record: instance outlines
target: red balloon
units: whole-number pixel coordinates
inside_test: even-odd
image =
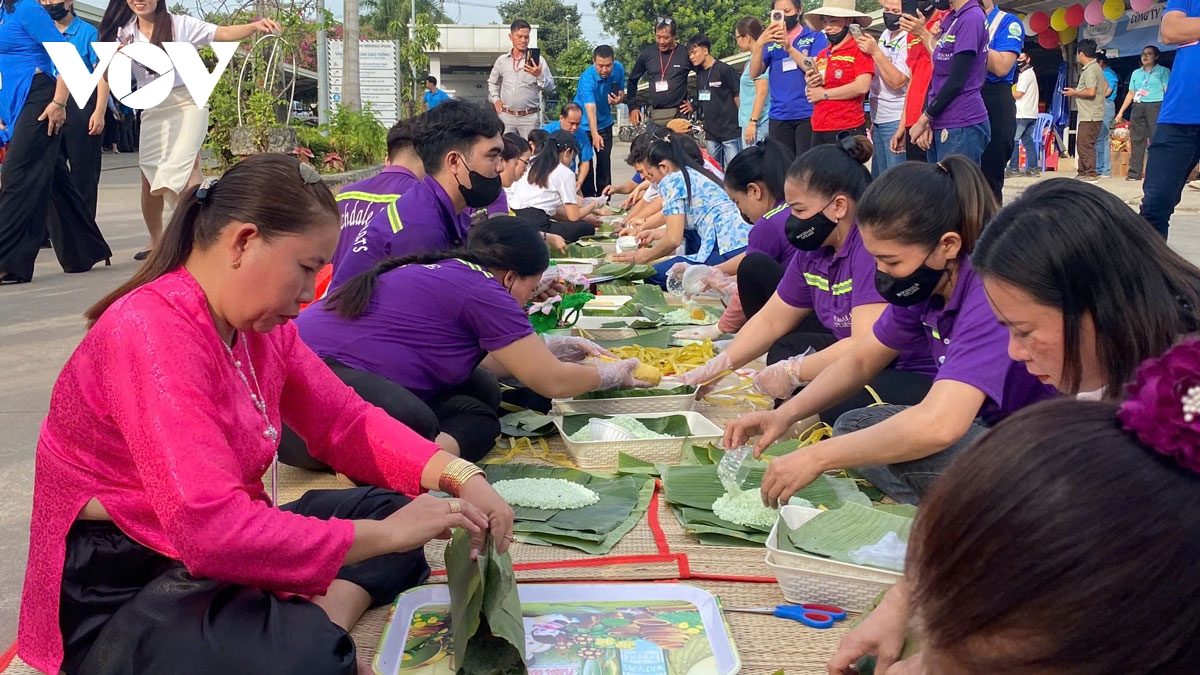
[[[1029,18],[1029,26],[1034,33],[1040,34],[1046,31],[1050,26],[1050,18],[1045,12],[1039,11],[1032,14]]]
[[[1046,30],[1046,31],[1039,33],[1037,38],[1040,46],[1044,49],[1054,49],[1059,47],[1061,43],[1059,34],[1055,31],[1051,30]]]
[[[1077,28],[1083,24],[1085,19],[1085,8],[1079,4],[1073,4],[1065,10],[1065,19],[1069,27]]]

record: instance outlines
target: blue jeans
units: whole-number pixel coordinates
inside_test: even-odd
[[[977,165],[981,162],[983,152],[991,138],[991,129],[988,121],[965,127],[941,130],[933,129],[933,143],[927,153],[928,162],[938,162],[953,154],[960,154],[965,156]]]
[[[875,151],[872,161],[872,178],[877,178],[888,169],[906,161],[906,153],[892,153],[889,146],[891,138],[899,128],[899,119],[892,122],[874,125],[873,132]]]
[[[1096,169],[1098,176],[1111,176],[1111,157],[1110,136],[1112,125],[1115,115],[1115,101],[1106,100],[1103,119],[1099,137],[1096,144]]]
[[[1168,232],[1169,220],[1179,202],[1188,177],[1200,158],[1200,125],[1189,125],[1158,123],[1149,149],[1143,188],[1144,194],[1139,213],[1166,239]]]
[[[677,263],[698,264],[704,264],[710,266],[718,265],[745,252],[745,247],[740,248],[724,253],[719,252],[715,244],[708,258],[702,263],[697,263],[682,256],[668,258],[653,264],[656,272],[652,277],[648,278],[645,282],[657,285],[665,289],[668,272]]]
[[[740,137],[736,137],[730,140],[720,141],[706,140],[708,154],[723,168],[742,150],[742,142]]]
[[[769,121],[765,118],[756,124],[756,134],[755,141],[758,142],[764,141],[768,137],[769,131]],[[747,128],[743,126],[739,138],[743,139],[743,150],[744,148],[744,133]]]
[[[1009,164],[1009,169],[1015,171],[1020,170],[1020,148],[1024,145],[1026,156],[1026,170],[1041,169],[1035,144],[1034,134],[1037,122],[1037,118],[1018,118],[1016,122],[1016,140],[1020,142],[1014,148],[1013,154]]]

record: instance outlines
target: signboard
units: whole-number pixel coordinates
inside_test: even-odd
[[[398,45],[391,41],[359,41],[359,82],[361,101],[365,105],[369,103],[377,120],[386,127],[392,126],[399,118],[399,100]],[[329,86],[331,101],[336,104],[342,101],[343,66],[344,58],[342,40],[329,40],[328,44]]]
[[[1160,26],[1163,15],[1165,11],[1165,3],[1159,3],[1154,5],[1148,10],[1144,12],[1138,12],[1130,11],[1128,14],[1128,21],[1127,30],[1131,31],[1141,29]]]
[[[1165,2],[1155,4],[1144,12],[1127,11],[1125,15],[1116,21],[1105,21],[1098,25],[1083,27],[1079,32],[1079,39],[1093,39],[1098,47],[1105,50],[1107,55],[1111,59],[1123,54],[1135,54],[1148,45],[1154,45],[1164,52],[1176,49],[1177,45],[1164,45],[1159,40],[1159,30],[1162,18],[1165,13]]]

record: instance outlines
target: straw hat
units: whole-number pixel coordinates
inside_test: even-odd
[[[688,120],[681,118],[676,118],[667,122],[665,126],[672,131],[678,133],[688,133],[691,131],[692,125]]]
[[[873,20],[867,15],[857,10],[855,0],[824,0],[821,6],[807,11],[804,17],[806,22],[813,30],[821,31],[823,27],[819,17],[824,16],[838,17],[851,19],[858,23],[862,28],[868,28]]]

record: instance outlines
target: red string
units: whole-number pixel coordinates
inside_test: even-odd
[[[10,647],[2,653],[0,653],[0,672],[3,672],[11,663],[14,659],[17,653],[17,641],[14,641]]]

